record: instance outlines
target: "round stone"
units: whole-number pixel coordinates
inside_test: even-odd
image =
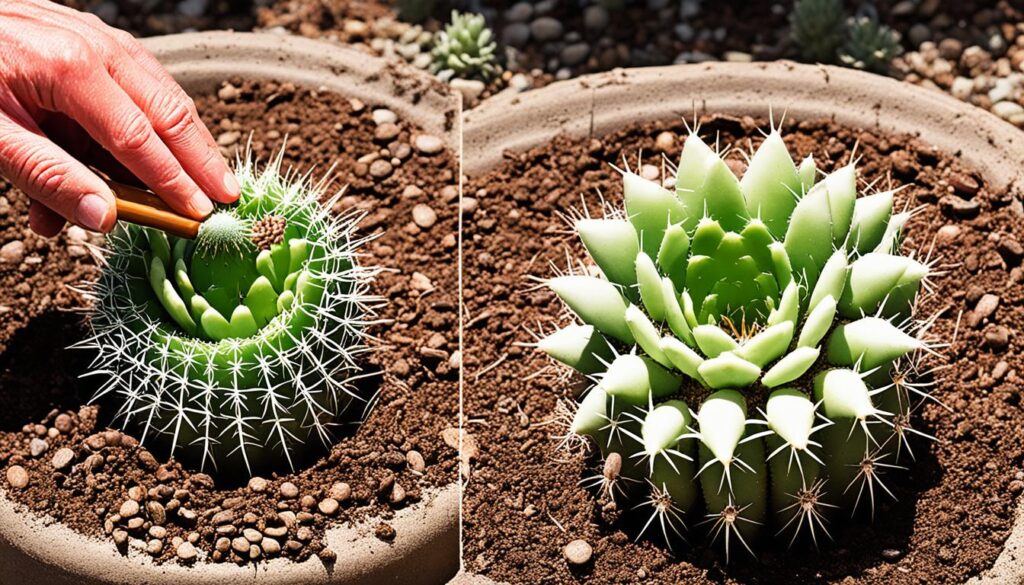
[[[283,482],[280,487],[280,494],[285,498],[292,499],[297,497],[299,493],[297,486],[293,483],[289,482]]]
[[[414,142],[414,146],[417,151],[423,154],[437,154],[443,149],[444,143],[440,138],[432,135],[422,134],[417,136]]]
[[[0,262],[8,264],[19,264],[23,260],[25,253],[25,246],[23,242],[19,240],[14,240],[3,245],[0,249]]]
[[[370,164],[369,171],[370,175],[379,179],[387,178],[393,171],[393,165],[388,161],[383,159],[379,159]]]
[[[325,498],[318,503],[318,510],[325,515],[330,516],[336,514],[339,508],[339,502],[332,498]]]
[[[530,29],[533,36],[536,40],[543,42],[555,40],[561,37],[564,28],[561,22],[554,18],[545,16],[534,20],[530,25]]]
[[[333,484],[328,493],[329,497],[338,502],[342,502],[348,499],[351,495],[351,487],[346,482],[338,482]]]
[[[51,461],[55,470],[62,470],[68,466],[74,458],[74,451],[68,448],[60,448],[54,455]]]
[[[197,555],[197,551],[192,543],[186,541],[177,546],[176,554],[178,558],[183,561],[191,561],[195,559]]]
[[[248,484],[248,488],[252,491],[258,493],[264,492],[267,488],[267,481],[260,477],[254,477],[249,480]]]
[[[119,514],[124,518],[131,518],[139,513],[139,506],[138,502],[132,499],[129,499],[122,503],[119,509]]]
[[[577,565],[583,565],[590,561],[593,553],[592,547],[586,540],[578,539],[570,542],[563,548],[563,554],[570,564]]]
[[[22,466],[14,465],[7,470],[6,476],[8,483],[12,488],[19,489],[24,489],[29,484],[29,474]]]
[[[388,109],[375,109],[371,114],[376,125],[390,124],[394,124],[398,118],[394,112]]]
[[[413,220],[416,224],[418,226],[425,229],[433,226],[437,220],[437,214],[432,208],[424,204],[418,204],[412,209]]]

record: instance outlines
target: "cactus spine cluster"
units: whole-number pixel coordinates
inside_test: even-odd
[[[881,477],[908,445],[910,401],[926,391],[903,376],[912,356],[931,351],[912,315],[919,289],[930,267],[900,253],[900,232],[910,213],[893,213],[893,190],[859,197],[855,161],[819,178],[812,156],[795,165],[778,130],[773,128],[750,158],[745,174],[738,180],[722,158],[694,132],[686,139],[672,190],[624,170],[624,212],[610,209],[599,219],[580,212],[573,225],[596,267],[544,281],[582,323],[572,324],[538,340],[538,348],[594,381],[572,414],[569,437],[590,437],[605,457],[604,473],[596,478],[608,498],[645,492],[667,540],[685,519],[688,525],[710,523],[712,536],[747,544],[767,525],[815,537],[825,531],[826,516],[840,507],[848,516],[886,490]]]
[[[143,443],[154,442],[188,464],[239,474],[291,466],[313,440],[328,442],[340,414],[358,397],[352,382],[360,371],[359,355],[367,350],[364,331],[379,301],[366,292],[376,270],[357,265],[356,215],[337,216],[319,202],[325,184],[312,185],[308,179],[280,175],[280,157],[261,172],[252,161],[242,164],[237,173],[243,188],[238,203],[221,208],[205,222],[194,242],[132,225],[121,225],[108,237],[106,265],[92,290],[91,335],[76,346],[96,353],[89,374],[104,378],[96,396],[117,404],[116,422],[140,430]]]
[[[482,15],[469,13],[463,14],[453,10],[451,20],[444,30],[436,34],[431,70],[440,77],[447,79],[453,77],[464,78],[479,77],[488,78],[494,73],[497,47],[492,31],[487,27],[485,19]]]

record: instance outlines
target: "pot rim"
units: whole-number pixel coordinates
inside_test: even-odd
[[[463,115],[463,174],[476,177],[500,165],[505,152],[522,152],[563,134],[574,138],[598,137],[630,125],[674,117],[688,118],[706,113],[764,117],[773,106],[798,119],[830,118],[846,127],[875,129],[887,134],[909,134],[943,152],[954,154],[997,189],[1019,194],[1024,190],[1024,132],[988,112],[943,93],[881,76],[833,66],[800,64],[788,61],[744,63],[717,62],[659,67],[620,69],[579,77],[520,94],[508,90],[483,102]],[[970,585],[994,585],[1024,582],[1024,565],[1018,560],[1024,553],[1024,498],[1019,500],[1012,530],[993,566],[966,582]]]
[[[337,561],[328,567],[316,555],[302,562],[278,558],[247,565],[205,562],[202,558],[189,567],[174,561],[158,565],[146,554],[130,548],[127,556],[119,551],[111,540],[86,536],[48,517],[41,516],[10,500],[5,489],[0,492],[0,583],[15,585],[27,583],[102,585],[166,584],[225,585],[248,584],[329,585],[398,582],[414,585],[431,585],[449,580],[460,568],[459,524],[460,484],[456,480],[445,487],[426,489],[421,502],[397,511],[387,519],[399,536],[392,542],[384,542],[373,535],[373,518],[351,525],[338,523],[327,528],[324,543],[337,554]],[[425,131],[441,138],[456,153],[461,139],[460,96],[432,77],[409,66],[398,65],[337,44],[283,35],[216,31],[153,37],[142,42],[189,93],[215,91],[227,77],[289,81],[303,87],[335,91],[370,105],[386,107]]]

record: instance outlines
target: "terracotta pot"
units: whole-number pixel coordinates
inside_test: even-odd
[[[1024,190],[1024,133],[987,112],[944,94],[874,75],[830,66],[813,66],[783,61],[768,63],[714,63],[617,70],[573,79],[521,94],[505,91],[463,115],[463,173],[478,177],[501,164],[504,151],[518,152],[545,144],[560,133],[573,137],[601,136],[628,126],[655,120],[690,118],[694,112],[765,117],[770,106],[794,119],[832,118],[844,126],[870,128],[885,134],[909,134],[938,149],[956,155],[996,189],[1017,192]],[[1024,502],[1020,504],[1012,533],[992,569],[969,582],[973,585],[1024,583],[1024,565],[1018,560],[1024,552]]]
[[[24,585],[30,583],[50,585],[233,585],[244,584],[317,585],[387,583],[434,585],[448,581],[459,570],[459,489],[455,483],[445,488],[426,492],[421,503],[399,511],[389,521],[399,536],[392,544],[373,537],[373,521],[354,527],[339,525],[328,529],[324,541],[337,555],[337,561],[328,567],[317,556],[299,564],[282,558],[240,567],[230,563],[154,564],[149,556],[132,550],[127,556],[119,552],[111,540],[89,538],[17,506],[0,492],[0,585]],[[217,32],[175,35],[146,40],[146,44],[190,94],[212,92],[228,77],[275,80],[312,88],[322,88],[388,108],[432,134],[445,138],[450,149],[458,149],[460,100],[430,76],[329,43],[279,35]]]

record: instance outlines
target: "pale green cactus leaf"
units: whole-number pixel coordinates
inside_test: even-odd
[[[653,320],[661,322],[666,321],[666,306],[674,298],[665,298],[660,275],[652,259],[645,252],[639,252],[635,258],[635,277],[643,304],[644,308]]]
[[[647,403],[650,396],[659,397],[670,395],[677,391],[682,380],[647,357],[630,354],[618,356],[610,365],[598,384],[610,395],[631,404],[643,405]]]
[[[845,250],[841,248],[836,250],[825,264],[816,283],[807,305],[807,311],[813,311],[821,300],[828,296],[838,300],[843,293],[846,284],[849,265]]]
[[[683,221],[685,214],[683,206],[671,191],[654,182],[628,171],[623,173],[624,197],[624,204],[627,216],[639,235],[641,249],[651,257],[657,257],[664,234],[669,225]]]
[[[773,391],[766,402],[765,414],[768,427],[789,445],[798,450],[803,450],[808,448],[815,420],[815,405],[803,392],[790,388],[781,388]]]
[[[856,371],[845,369],[833,369],[817,374],[814,379],[815,400],[821,401],[825,416],[831,420],[851,419],[864,420],[878,412],[871,400],[870,390]]]
[[[771,256],[773,268],[773,274],[775,278],[778,290],[785,290],[793,280],[792,275],[792,266],[787,252],[784,245],[779,242],[774,242],[769,248]]]
[[[568,275],[554,278],[548,281],[548,285],[570,309],[586,323],[594,325],[601,332],[627,344],[632,344],[635,340],[625,320],[625,313],[629,303],[614,284],[599,278],[579,275]]]
[[[698,372],[709,387],[718,389],[747,387],[755,382],[761,373],[761,368],[756,365],[737,356],[731,352],[725,352],[716,357],[705,360],[698,368]]]
[[[626,322],[637,343],[644,352],[658,363],[671,369],[671,363],[660,348],[661,334],[644,311],[633,304],[627,308],[625,316]]]
[[[801,162],[798,169],[801,184],[802,194],[808,193],[812,188],[816,182],[817,174],[816,164],[812,155],[808,155]]]
[[[630,287],[636,283],[636,274],[633,264],[639,251],[639,240],[635,229],[629,221],[618,219],[582,219],[575,222],[575,228],[588,252],[607,279],[624,287]]]
[[[798,318],[800,309],[799,286],[795,280],[789,283],[784,291],[779,305],[776,309],[772,311],[768,318],[767,323],[769,327],[785,322],[796,322]]]
[[[873,250],[881,243],[892,215],[894,191],[887,191],[858,198],[855,204],[847,246],[851,250],[864,254]]]
[[[671,280],[677,290],[682,290],[685,286],[687,258],[690,247],[690,240],[686,230],[682,223],[669,225],[664,234],[657,258],[657,264],[661,269]]]
[[[570,428],[573,433],[597,437],[600,430],[608,424],[607,408],[608,396],[604,389],[599,386],[595,386],[584,395],[574,415]]]
[[[691,425],[691,419],[688,406],[683,400],[670,400],[656,406],[647,413],[641,428],[641,435],[643,447],[646,454],[653,457],[676,445]]]
[[[750,217],[761,219],[776,239],[783,238],[798,197],[802,190],[800,176],[778,131],[773,129],[754,153],[740,183]]]
[[[699,368],[705,359],[687,345],[675,338],[671,337],[664,337],[661,342],[661,349],[672,363],[675,368],[692,378],[703,383],[703,379],[699,373]]]
[[[790,321],[785,321],[765,329],[743,342],[741,346],[733,351],[735,355],[762,368],[784,354],[791,343],[794,333],[794,323]]]
[[[924,348],[924,343],[908,334],[885,319],[874,317],[865,317],[855,321],[839,325],[831,334],[828,342],[827,357],[829,363],[841,366],[853,366],[859,364],[861,370],[866,371],[886,364],[913,351]]]
[[[894,254],[899,252],[900,237],[902,229],[906,223],[913,215],[909,212],[894,214],[890,217],[889,222],[883,235],[881,240],[874,250],[875,252],[889,254]]]
[[[244,300],[245,306],[248,307],[252,314],[258,327],[263,327],[278,314],[276,303],[279,294],[274,290],[270,280],[262,275],[256,279],[250,288]]]
[[[701,444],[707,447],[716,460],[726,466],[732,465],[735,452],[745,433],[747,418],[746,402],[740,393],[734,390],[720,390],[707,397],[699,409],[696,417]]]
[[[794,381],[806,373],[817,360],[820,354],[820,348],[812,347],[798,347],[774,364],[764,375],[761,381],[764,386],[772,388]]]
[[[807,315],[797,342],[797,347],[817,347],[832,326],[837,309],[837,302],[831,295],[827,295],[817,303],[813,310]]]
[[[606,339],[591,325],[581,325],[573,324],[558,330],[538,341],[538,348],[554,359],[571,367],[585,374],[593,374],[604,371],[606,364],[611,362],[613,358],[613,352]]]
[[[839,303],[839,311],[842,316],[852,319],[868,314],[875,314],[885,302],[883,314],[892,315],[904,308],[897,306],[897,301],[902,299],[892,298],[893,292],[902,287],[911,288],[909,298],[915,297],[920,282],[928,276],[928,267],[910,258],[872,252],[864,255],[851,265],[847,284]]]
[[[693,237],[691,241],[691,257],[712,256],[717,252],[722,240],[726,235],[725,231],[717,220],[710,218],[703,218],[698,223],[693,233]]]
[[[695,343],[691,328],[685,316],[681,304],[680,306],[681,296],[676,293],[676,289],[672,282],[667,276],[662,279],[662,298],[665,299],[665,316],[669,328],[675,335],[691,345]]]
[[[737,340],[716,325],[705,324],[697,326],[693,329],[693,333],[698,346],[704,354],[710,358],[714,358],[725,352],[731,351],[737,348],[739,344]]]

